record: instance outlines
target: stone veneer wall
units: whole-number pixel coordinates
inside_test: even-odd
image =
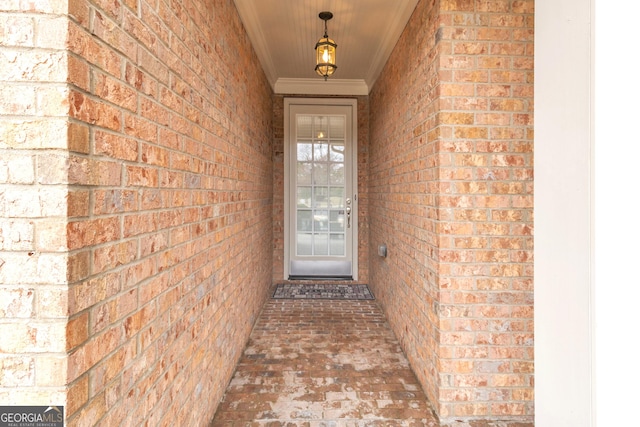
[[[531,424],[533,419],[533,174],[533,0],[421,0],[370,96],[371,125],[369,167],[371,254],[382,242],[388,244],[388,258],[371,258],[371,284],[443,425],[458,419],[509,420]]]
[[[0,331],[3,338],[0,347],[0,404],[66,405],[67,425],[208,425],[271,285],[273,259],[254,255],[272,252],[272,93],[231,1],[75,1],[71,2],[7,2],[0,18],[0,81]]]
[[[368,211],[368,165],[369,111],[369,96],[356,96],[357,101],[358,163],[358,195],[359,199],[358,226],[358,282],[367,283],[369,275],[369,234]],[[273,252],[273,283],[281,282],[286,279],[284,271],[284,146],[284,95],[275,95],[273,108],[274,162],[274,185],[273,189],[274,199],[274,216],[273,231],[274,235]]]

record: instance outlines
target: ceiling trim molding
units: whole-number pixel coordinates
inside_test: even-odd
[[[274,86],[277,75],[275,66],[270,55],[268,55],[269,50],[267,41],[262,29],[260,18],[251,5],[252,2],[236,0],[234,2],[239,13],[240,17],[243,22],[245,29],[253,45],[253,48],[257,55],[262,65],[267,78],[271,85]]]
[[[387,30],[387,34],[383,39],[383,41],[372,60],[371,66],[365,80],[370,88],[374,84],[388,60],[399,39],[416,7],[418,0],[404,3],[404,7],[395,9],[397,13],[390,17],[390,24]]]
[[[279,94],[310,95],[347,95],[351,96],[358,95],[368,95],[369,88],[365,81],[361,79],[330,79],[326,81],[320,78],[314,79],[279,78],[274,85],[274,93]]]

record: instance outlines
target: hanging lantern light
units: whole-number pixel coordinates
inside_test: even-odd
[[[318,74],[327,80],[328,76],[332,75],[337,68],[336,63],[336,51],[337,45],[333,40],[328,37],[327,30],[327,21],[333,18],[333,13],[325,11],[319,14],[320,19],[324,20],[324,35],[317,43],[315,47],[316,51],[316,65],[315,69]]]

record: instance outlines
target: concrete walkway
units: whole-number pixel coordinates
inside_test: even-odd
[[[297,426],[320,427],[367,426],[421,426],[434,427],[438,425],[425,396],[383,314],[375,301],[304,300],[272,300],[266,304],[213,421],[210,427],[263,426]]]

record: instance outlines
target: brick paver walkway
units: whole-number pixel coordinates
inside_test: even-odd
[[[269,300],[266,305],[213,421],[210,427],[263,426],[294,426],[323,427],[363,426],[423,426],[434,427],[438,425],[422,391],[383,314],[375,301],[299,300]]]

